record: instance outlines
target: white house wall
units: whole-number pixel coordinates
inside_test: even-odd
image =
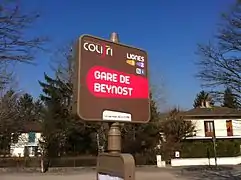
[[[227,136],[227,130],[226,123],[226,119],[217,119],[219,120],[214,120],[214,122],[215,132],[217,137],[222,136]]]
[[[37,146],[39,145],[39,141],[41,138],[41,133],[36,133],[35,136],[35,141],[34,143],[30,143],[28,142],[29,136],[29,134],[27,133],[23,133],[19,136],[18,141],[18,143],[12,143],[11,146],[11,154],[12,156],[23,157],[24,155],[24,147],[27,146]]]
[[[205,137],[204,122],[204,120],[192,120],[192,123],[195,125],[196,129],[196,136],[201,137]]]
[[[236,136],[241,136],[241,119],[204,119],[206,120],[200,119],[196,119],[198,120],[191,120],[194,124],[196,127],[196,137],[205,137],[205,132],[204,121],[214,121],[214,125],[216,134],[216,137],[227,137],[227,133],[226,122],[228,120],[232,120],[233,132],[233,137]]]

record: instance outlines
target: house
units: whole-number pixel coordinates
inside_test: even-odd
[[[241,156],[239,155],[241,148],[239,139],[241,139],[241,111],[225,107],[210,106],[210,104],[208,101],[203,103],[200,107],[191,109],[182,113],[183,118],[187,121],[191,121],[195,125],[196,129],[195,134],[191,137],[187,137],[186,145],[182,147],[185,148],[180,151],[180,156],[175,158],[171,159],[171,166],[188,166],[211,165],[236,165],[241,163]],[[214,154],[210,156],[210,152],[213,152],[216,151],[216,157]],[[224,146],[223,142],[230,142]],[[198,143],[193,146],[190,145],[193,143]],[[192,154],[188,158],[188,153]],[[216,139],[218,141],[211,141]],[[200,145],[199,142],[203,142]],[[210,145],[210,141],[212,144]]]
[[[16,136],[17,137],[12,136],[12,142],[10,146],[10,155],[16,157],[23,157],[27,155],[28,156],[32,157],[37,155],[39,151],[40,147],[39,141],[41,138],[41,124],[38,122],[32,121],[34,122],[28,122],[23,125],[23,127],[20,132],[20,135]]]
[[[241,138],[241,111],[238,110],[225,107],[211,107],[208,101],[207,101],[200,107],[189,110],[183,113],[184,119],[187,120],[191,120],[194,124],[196,127],[196,132],[195,132],[193,137],[187,137],[190,139],[210,139],[214,136],[218,139],[230,138],[234,139]]]

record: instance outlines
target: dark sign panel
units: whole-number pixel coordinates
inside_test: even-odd
[[[147,54],[145,51],[135,48],[87,35],[83,35],[78,42],[76,52],[76,80],[74,90],[74,98],[75,102],[74,109],[77,114],[81,119],[89,121],[104,121],[121,122],[144,123],[149,121],[150,111],[149,90]]]

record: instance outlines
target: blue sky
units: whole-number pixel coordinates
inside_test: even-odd
[[[164,83],[164,90],[159,92],[164,95],[168,106],[178,106],[182,108],[191,108],[196,94],[201,90],[199,81],[194,76],[198,69],[193,63],[199,57],[194,54],[197,49],[197,43],[205,43],[213,37],[220,19],[220,13],[228,10],[229,6],[235,0],[223,0],[201,1],[187,0],[183,1],[177,0],[130,1],[124,0],[115,2],[110,0],[101,1],[95,0],[90,1],[78,0],[71,0],[67,1],[63,0],[23,0],[23,5],[26,10],[38,10],[42,17],[35,23],[33,28],[28,32],[28,36],[39,35],[47,35],[51,40],[48,44],[48,48],[53,52],[62,47],[82,34],[90,34],[104,38],[109,38],[109,34],[114,31],[119,33],[121,42],[144,49],[148,52],[150,65],[151,77],[157,87]],[[53,56],[43,52],[36,55],[37,66],[25,65],[18,65],[16,68],[16,73],[20,82],[18,84],[19,88],[34,95],[36,97],[41,93],[41,89],[38,84],[38,80],[43,80],[44,71],[52,76],[50,65]]]

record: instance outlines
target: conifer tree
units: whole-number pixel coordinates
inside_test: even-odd
[[[56,156],[63,151],[63,148],[65,144],[66,138],[66,134],[68,115],[68,111],[66,110],[64,98],[65,97],[67,92],[63,92],[62,89],[61,82],[52,78],[45,74],[45,79],[46,83],[40,82],[39,81],[40,84],[43,89],[44,94],[41,94],[40,98],[45,104],[45,108],[43,126],[44,131],[43,134],[45,139],[44,139],[46,143],[46,148],[49,156]]]
[[[45,103],[44,122],[44,134],[45,142],[47,142],[45,147],[48,151],[50,156],[55,156],[62,153],[91,153],[96,152],[97,148],[96,146],[93,146],[92,140],[90,136],[93,131],[93,128],[88,126],[83,122],[79,119],[77,119],[73,116],[70,108],[72,99],[72,90],[70,85],[58,78],[52,78],[45,74],[45,83],[39,82],[42,88],[44,93],[40,96],[41,100]]]
[[[26,93],[21,96],[20,97],[17,102],[18,109],[19,113],[19,118],[23,121],[27,122],[28,121],[41,121],[41,112],[43,107],[41,102],[40,100],[34,101],[34,100],[31,94]]]
[[[196,96],[195,101],[194,99],[193,107],[196,108],[201,106],[202,104],[202,102],[209,101],[210,105],[213,106],[214,104],[214,102],[211,97],[210,94],[204,91],[200,91]]]
[[[233,94],[231,88],[227,87],[224,92],[224,94],[223,105],[222,105],[223,107],[234,108],[234,109],[238,108],[238,107],[237,103],[236,98]]]

